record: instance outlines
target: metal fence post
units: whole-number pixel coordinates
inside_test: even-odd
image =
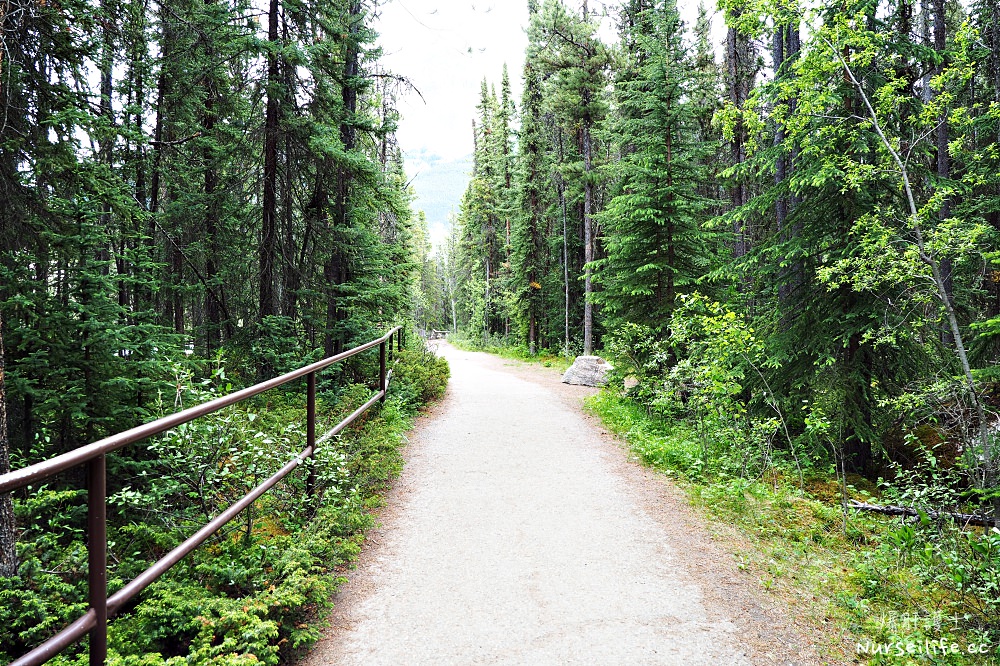
[[[96,625],[90,632],[89,655],[90,666],[101,666],[105,663],[107,654],[107,560],[106,505],[106,456],[102,454],[88,462],[88,568],[89,602],[96,614]]]
[[[384,403],[386,396],[384,395],[386,390],[386,342],[384,338],[380,345],[380,376],[379,389],[383,394],[381,400]]]
[[[310,458],[315,459],[316,452],[315,448],[316,444],[316,373],[312,372],[307,375],[307,448],[311,449]],[[308,474],[306,484],[306,489],[308,497],[314,497],[315,493],[315,465],[311,465]]]

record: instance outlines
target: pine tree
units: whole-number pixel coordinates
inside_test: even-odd
[[[595,130],[607,112],[603,93],[609,61],[607,50],[596,36],[596,26],[589,14],[587,3],[583,3],[581,16],[569,12],[560,0],[548,0],[536,17],[534,27],[547,48],[539,55],[552,76],[549,80],[550,89],[545,98],[552,112],[571,127],[578,140],[579,162],[566,165],[567,169],[580,175],[572,181],[582,190],[583,262],[584,283],[583,354],[591,354],[594,347],[594,327],[592,275],[596,241],[594,217],[597,211],[595,191],[598,185],[599,175],[595,165]]]
[[[612,169],[619,182],[616,194],[600,218],[607,257],[595,263],[597,283],[603,287],[594,300],[602,305],[610,326],[628,322],[644,324],[663,337],[669,331],[670,317],[677,295],[692,288],[707,271],[711,263],[708,238],[703,228],[711,202],[696,194],[705,174],[702,164],[713,148],[699,140],[698,109],[694,106],[695,70],[683,44],[683,31],[675,4],[669,0],[637,13],[628,38],[635,48],[625,56],[633,61],[634,76],[615,82],[616,112],[607,130],[617,141],[622,158]]]
[[[518,136],[518,151],[515,176],[516,190],[516,202],[512,235],[512,260],[515,283],[513,289],[518,306],[522,337],[528,345],[529,353],[536,354],[540,339],[539,327],[543,317],[544,300],[542,280],[547,271],[547,250],[545,242],[546,224],[545,216],[549,207],[548,174],[550,168],[542,115],[542,89],[535,54],[529,49],[525,62],[523,78],[524,83],[521,107],[521,124]]]

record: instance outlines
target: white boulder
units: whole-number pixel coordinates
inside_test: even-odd
[[[578,356],[570,368],[563,374],[562,383],[590,386],[604,386],[608,382],[607,375],[614,368],[609,362],[598,356]]]

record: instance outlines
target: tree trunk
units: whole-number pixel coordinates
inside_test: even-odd
[[[221,293],[222,287],[217,281],[220,252],[218,240],[218,220],[219,212],[216,197],[218,181],[214,152],[210,146],[212,142],[216,118],[216,106],[218,95],[218,85],[213,75],[207,78],[207,90],[204,109],[203,128],[206,140],[202,156],[204,163],[205,229],[207,237],[207,250],[205,260],[205,276],[207,284],[204,296],[204,306],[207,320],[206,333],[206,348],[210,354],[219,345],[221,336],[221,305],[218,301],[217,290]],[[207,6],[215,0],[206,0]],[[207,56],[212,57],[211,48]]]
[[[271,48],[268,53],[267,94],[264,134],[263,206],[261,235],[259,249],[259,267],[260,273],[258,315],[262,322],[265,317],[275,315],[274,282],[274,268],[277,216],[277,150],[279,126],[279,88],[280,82],[279,59],[277,51],[279,44],[278,28],[279,14],[279,0],[270,0],[268,18],[268,40]]]
[[[340,138],[346,155],[356,149],[356,121],[359,56],[359,23],[362,9],[359,0],[351,0],[348,5],[346,51],[344,59],[341,93],[344,115],[340,125]],[[326,350],[333,353],[339,352],[342,341],[336,329],[341,316],[335,288],[347,280],[347,262],[338,243],[334,243],[324,269],[328,287],[327,304],[327,317]],[[351,196],[353,175],[348,164],[340,164],[336,170],[336,189],[334,205],[333,234],[343,233],[351,224]]]
[[[861,406],[862,417],[866,423],[870,420],[867,395],[871,372],[865,359],[859,358],[862,354],[861,344],[863,336],[858,332],[854,332],[848,342],[844,364],[845,373],[850,377],[861,377],[860,383],[848,380],[847,399],[855,402]],[[852,425],[848,424],[844,431],[844,450],[843,457],[845,471],[867,476],[872,472],[873,458],[871,443],[862,437]]]
[[[782,69],[784,62],[785,40],[785,25],[775,25],[772,47],[772,62],[775,80],[783,74]],[[785,137],[784,125],[779,121],[775,129],[774,143],[779,149],[775,159],[775,170],[774,181],[775,185],[780,187],[786,178],[786,163],[784,154],[782,150]],[[780,236],[786,225],[787,209],[787,202],[784,195],[778,195],[775,202],[776,225]],[[779,288],[782,301],[786,296]]]
[[[726,51],[727,85],[730,102],[738,109],[742,109],[749,94],[748,78],[746,71],[747,65],[746,61],[750,48],[745,37],[731,26],[727,33]],[[731,160],[734,165],[742,164],[746,159],[746,129],[741,119],[736,126],[731,144]],[[737,219],[734,223],[734,257],[741,258],[749,252],[750,234],[744,221]],[[732,207],[736,209],[748,202],[745,183],[740,178],[730,186]]]
[[[800,36],[800,22],[798,17],[786,27],[786,42],[784,58],[785,62],[793,61],[801,49]],[[796,259],[792,265],[792,273],[788,287],[789,295],[797,291],[804,282],[805,268],[802,259]],[[785,159],[785,170],[786,178],[791,179],[795,172],[798,150],[796,145],[790,146]],[[802,201],[795,193],[791,192],[787,196],[786,214],[791,215]],[[794,221],[789,232],[791,238],[799,237],[802,233],[802,221]],[[793,115],[797,106],[797,98],[794,97],[788,100],[789,112]]]
[[[950,166],[948,116],[947,111],[942,110],[936,130],[937,175],[940,183],[950,178]],[[944,59],[946,45],[945,0],[933,0],[934,18],[934,49]],[[949,299],[953,299],[952,261],[950,257],[943,257],[940,262],[940,268],[944,282],[943,287]],[[951,203],[950,198],[945,198],[942,202],[938,218],[943,222],[951,216]],[[954,344],[954,339],[947,325],[942,329],[942,342],[946,345],[950,346]],[[935,72],[939,74],[944,70],[945,64],[943,60]]]
[[[17,573],[19,564],[17,559],[16,546],[16,527],[11,493],[0,494],[0,577],[14,577]],[[4,347],[3,342],[3,329],[2,312],[0,312],[0,476],[10,471],[9,445],[7,424]]]
[[[570,303],[570,290],[568,260],[568,238],[567,215],[567,208],[564,184],[560,179],[559,196],[561,204],[563,229],[562,237],[563,243],[563,264],[564,290],[565,302],[564,306],[565,326],[565,356],[570,356],[570,319],[569,311]]]
[[[162,66],[158,76],[156,99],[156,117],[154,125],[148,209],[149,214],[145,242],[149,259],[161,259],[163,255],[158,254],[157,237],[157,220],[160,196],[162,163],[162,142],[164,138],[164,130],[166,111],[164,107],[167,82],[165,66]],[[164,63],[168,62],[171,37],[165,16],[163,20],[161,50],[164,56]],[[163,305],[160,294],[144,287],[143,296],[149,306],[157,310]],[[161,6],[161,12],[166,10]]]
[[[588,117],[584,119],[583,134],[584,171],[585,176],[584,193],[584,269],[585,276],[584,289],[584,355],[591,355],[593,350],[593,306],[591,298],[592,288],[592,270],[591,263],[594,257],[593,228],[592,210],[593,204],[593,187],[591,179],[592,164],[591,121]],[[584,103],[589,104],[589,91],[585,91]]]
[[[282,256],[280,307],[282,315],[294,320],[298,313],[298,298],[301,285],[301,274],[305,264],[301,260],[296,264],[295,216],[293,205],[285,205],[283,218],[284,222],[284,240]],[[293,182],[292,137],[291,133],[285,133],[284,140],[283,185],[282,197],[284,201],[291,201],[293,196]],[[282,65],[286,93],[294,88],[294,68],[285,60]],[[309,237],[308,231],[302,235],[301,257],[306,256],[306,247]],[[287,21],[283,25],[285,39],[287,40]]]
[[[169,298],[170,307],[169,312],[172,319],[175,332],[182,335],[185,331],[185,319],[184,304],[182,296],[183,279],[183,255],[178,243],[183,242],[179,239],[172,245],[171,254],[172,292]]]

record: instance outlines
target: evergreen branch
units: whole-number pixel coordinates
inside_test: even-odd
[[[199,137],[203,135],[200,131],[186,137],[174,140],[150,140],[149,144],[156,147],[166,147],[180,145]]]
[[[177,251],[192,270],[201,283],[216,302],[220,305],[227,320],[232,321],[234,320],[225,302],[208,283],[208,282],[199,269],[185,253],[183,249],[170,235],[162,226],[154,216],[152,219],[153,223],[164,235],[164,236]]]

